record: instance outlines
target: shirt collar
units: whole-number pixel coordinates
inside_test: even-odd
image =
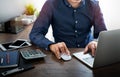
[[[81,0],[80,6],[77,8],[80,8],[85,5],[85,0]],[[64,0],[65,5],[69,7],[72,7],[67,0]]]

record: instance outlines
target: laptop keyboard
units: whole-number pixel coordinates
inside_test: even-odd
[[[87,57],[82,59],[84,60],[91,65],[93,65],[94,61],[94,57]]]
[[[78,53],[73,53],[74,56],[88,65],[92,67],[93,67],[94,59],[94,58],[90,53],[84,54],[84,52],[76,52]]]

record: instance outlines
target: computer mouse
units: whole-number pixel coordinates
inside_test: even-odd
[[[68,55],[63,53],[62,55],[61,53],[61,58],[66,61],[71,60],[72,59],[71,55]]]

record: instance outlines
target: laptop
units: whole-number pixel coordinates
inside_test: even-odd
[[[104,66],[115,63],[120,62],[120,29],[115,30],[105,31],[100,32],[98,40],[98,43],[95,55],[93,58],[90,53],[84,54],[83,51],[73,53],[73,57],[74,56],[81,61],[87,65],[92,68],[96,68],[99,67]]]

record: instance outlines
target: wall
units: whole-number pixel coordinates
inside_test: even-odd
[[[25,0],[0,0],[0,22],[4,22],[16,16],[18,16],[22,14],[24,10],[25,2]]]
[[[120,7],[119,9],[120,5],[119,3],[120,1],[118,0],[99,0],[102,11],[104,15],[105,22],[108,29],[108,30],[119,29],[120,29],[120,14],[119,16],[120,12]]]

